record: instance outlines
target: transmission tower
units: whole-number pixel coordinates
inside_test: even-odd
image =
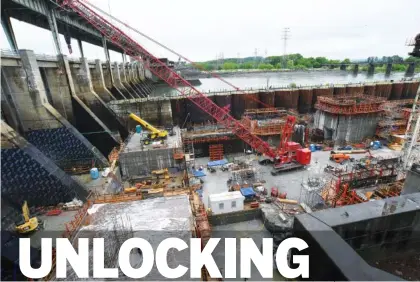
[[[286,27],[283,29],[283,33],[282,38],[284,42],[284,51],[283,60],[284,68],[288,67],[287,66],[287,40],[290,39],[290,34],[289,36],[290,28]]]
[[[254,51],[254,57],[255,69],[258,64],[257,63],[257,61],[258,51],[256,47]]]

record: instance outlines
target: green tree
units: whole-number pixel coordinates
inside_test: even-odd
[[[340,63],[348,64],[351,63],[350,59],[346,58]]]
[[[230,62],[225,62],[223,65],[222,69],[225,70],[233,70],[238,68],[238,65],[236,63]]]
[[[251,62],[247,62],[242,64],[238,67],[241,69],[252,69],[253,67],[253,63]]]
[[[273,65],[269,64],[262,63],[258,65],[258,69],[261,69],[270,70],[274,68]]]
[[[293,60],[288,60],[286,66],[287,69],[293,69],[294,68],[294,64]]]

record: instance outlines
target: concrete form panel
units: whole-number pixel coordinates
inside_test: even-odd
[[[256,101],[259,100],[259,94],[257,93],[255,94],[239,94],[240,98],[244,99],[244,103],[245,109],[254,109],[259,108],[259,106],[260,104]]]
[[[375,96],[373,95],[375,95],[376,85],[374,84],[368,84],[364,86],[364,91],[365,95]]]
[[[265,104],[271,107],[274,107],[275,105],[275,93],[273,92],[261,92],[257,95],[259,95],[259,100]],[[259,104],[259,108],[266,108],[266,106],[260,103]]]
[[[289,89],[287,90],[280,90],[275,92],[275,106],[277,107],[281,107],[289,109],[298,109],[299,91],[298,89]]]
[[[364,86],[362,85],[347,85],[346,88],[346,93],[349,94],[363,94],[364,92]]]
[[[393,83],[392,86],[391,91],[390,100],[397,100],[401,98],[404,85],[403,83]]]
[[[390,95],[391,95],[392,85],[391,83],[381,83],[376,85],[375,96],[382,97],[388,99],[389,99]]]
[[[346,86],[344,85],[336,85],[338,86],[334,86],[333,94],[336,95],[346,94]]]
[[[416,95],[417,91],[420,86],[420,82],[418,81],[414,82],[412,82],[411,89],[410,98],[413,98],[414,99]]]
[[[411,95],[412,90],[411,88],[412,86],[410,82],[404,82],[403,88],[401,96],[401,99],[409,99]]]
[[[213,118],[202,110],[195,104],[192,101],[187,99],[186,102],[186,112],[190,114],[188,120],[189,121],[193,123],[203,123],[209,121],[213,121]],[[212,98],[214,97],[210,97],[208,98]]]
[[[242,116],[245,110],[245,102],[243,97],[240,97],[244,94],[240,94],[236,95],[232,95],[232,103],[231,110],[233,117],[237,118],[235,119],[240,119]]]
[[[308,113],[311,109],[312,105],[313,93],[313,89],[308,89],[310,88],[306,89],[300,89],[299,92],[298,109],[299,113]]]

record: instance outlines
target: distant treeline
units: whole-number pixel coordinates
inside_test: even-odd
[[[352,61],[347,58],[343,60],[334,60],[323,57],[304,57],[300,54],[290,54],[286,56],[253,57],[239,58],[230,58],[201,62],[197,62],[204,70],[235,70],[260,69],[264,70],[281,69],[291,69],[295,70],[316,69],[322,68],[323,65],[330,64],[351,63]],[[411,57],[405,58],[396,55],[388,57],[385,56],[381,58],[377,57],[370,57],[363,61],[356,61],[359,62],[367,62],[382,63],[385,65],[375,67],[376,71],[385,71],[386,67],[386,63],[393,63],[392,71],[404,71],[407,66],[401,63],[416,61],[420,62],[420,58]],[[367,66],[361,66],[359,70],[367,70]]]

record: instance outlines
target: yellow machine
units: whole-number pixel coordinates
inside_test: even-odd
[[[129,117],[141,124],[142,126],[150,132],[148,135],[148,137],[145,141],[144,139],[144,144],[148,144],[153,140],[159,140],[167,138],[168,134],[168,131],[164,130],[160,130],[156,128],[147,122],[136,115],[132,113],[130,113]]]
[[[17,224],[16,227],[16,231],[21,234],[23,234],[31,232],[37,229],[39,225],[37,217],[34,217],[30,218],[29,211],[29,209],[26,201],[25,201],[22,207],[22,213],[24,221]]]
[[[152,171],[152,174],[157,176],[155,177],[159,178],[161,174],[162,175],[164,176],[164,179],[168,179],[170,178],[169,173],[167,168],[164,169],[156,170]]]

